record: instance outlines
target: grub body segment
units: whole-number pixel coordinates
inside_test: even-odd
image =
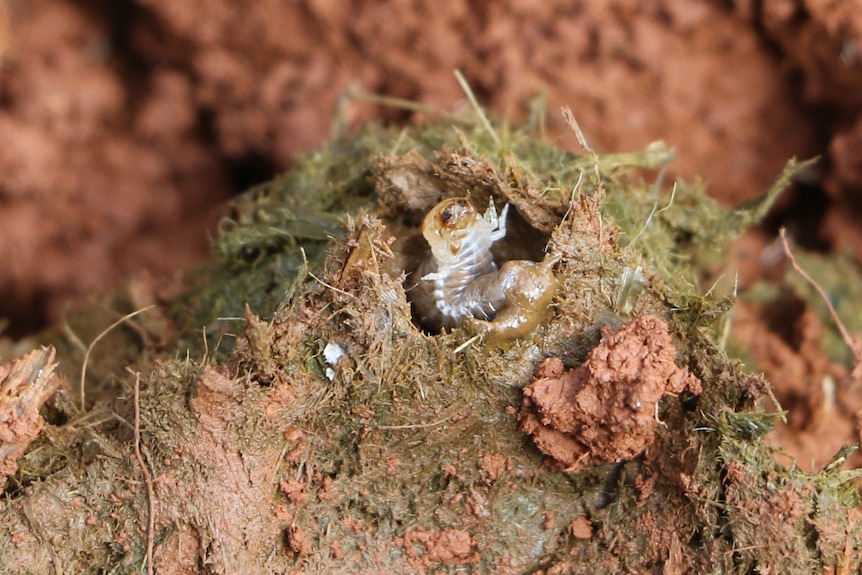
[[[539,323],[556,290],[557,284],[550,268],[559,260],[555,256],[539,263],[519,260],[508,261],[499,268],[494,261],[491,249],[494,243],[505,238],[509,205],[505,205],[499,217],[492,200],[482,216],[466,198],[449,198],[441,202],[429,211],[422,224],[422,233],[431,248],[431,258],[418,269],[420,280],[413,293],[413,304],[419,320],[424,326],[433,331],[449,330],[466,324],[492,340],[504,340],[525,335]]]

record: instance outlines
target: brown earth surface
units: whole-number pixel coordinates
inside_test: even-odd
[[[495,114],[516,121],[526,120],[535,98],[544,93],[549,138],[574,147],[558,108],[571,107],[590,144],[598,151],[629,151],[662,139],[677,149],[671,176],[708,181],[710,194],[731,205],[764,193],[789,157],[823,156],[820,164],[800,175],[760,228],[744,237],[730,255],[744,291],[758,280],[782,278],[786,264],[776,253],[775,231],[784,224],[798,245],[830,253],[846,250],[862,261],[862,13],[858,2],[779,0],[697,3],[675,0],[646,4],[632,0],[586,3],[556,1],[401,3],[315,1],[308,3],[141,0],[123,3],[94,0],[0,0],[0,316],[10,320],[5,332],[17,338],[58,323],[98,293],[110,293],[132,277],[171,279],[205,257],[227,199],[291,166],[295,157],[325,142],[341,121],[353,127],[372,120],[405,125],[431,116],[376,105],[350,95],[375,93],[449,110],[464,106],[464,94],[451,73],[460,69],[483,104]],[[860,441],[861,394],[846,385],[848,370],[822,352],[824,325],[801,301],[774,307],[747,302],[735,310],[734,331],[759,369],[765,372],[789,417],[772,438],[805,468],[818,469],[847,441]],[[403,547],[469,566],[475,551],[470,535],[456,530],[431,533],[418,530],[406,534]],[[230,395],[235,384],[214,373],[201,378],[202,389]],[[285,543],[300,556],[308,550],[302,531],[293,531]],[[291,484],[281,488],[291,499],[304,496]]]

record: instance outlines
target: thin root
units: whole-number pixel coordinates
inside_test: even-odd
[[[824,289],[800,266],[791,252],[784,227],[779,232],[784,250],[792,266],[817,292],[827,307],[845,343],[854,355],[855,362],[851,375],[855,383],[862,381],[862,339],[854,337],[847,329],[837,313]]]
[[[140,431],[140,403],[139,399],[140,391],[140,373],[135,373],[134,396],[134,443],[135,455],[142,473],[143,473],[147,490],[148,504],[146,563],[147,575],[153,575],[154,571],[153,559],[154,537],[155,507],[155,498],[152,475],[146,464],[141,452]]]
[[[106,335],[115,328],[124,322],[141,313],[155,307],[155,303],[127,314],[116,321],[106,328],[99,334],[94,339],[87,348],[82,365],[80,379],[80,408],[83,412],[85,408],[85,382],[86,372],[90,354],[96,344]]]

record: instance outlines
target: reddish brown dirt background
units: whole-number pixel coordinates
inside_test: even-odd
[[[6,333],[17,337],[62,320],[72,307],[141,273],[167,278],[204,257],[224,201],[289,166],[296,154],[311,150],[329,137],[337,111],[351,126],[375,119],[400,124],[422,118],[344,97],[353,90],[406,98],[450,110],[465,103],[452,71],[460,68],[483,103],[493,112],[513,120],[525,119],[530,101],[546,93],[549,136],[568,146],[575,145],[557,111],[564,105],[572,108],[592,146],[601,151],[634,151],[659,138],[676,147],[675,176],[705,178],[714,196],[732,204],[765,192],[788,157],[822,155],[824,160],[782,199],[763,231],[741,244],[738,254],[751,263],[771,242],[778,224],[788,225],[799,244],[828,251],[848,247],[862,259],[862,212],[862,8],[859,3],[822,0],[662,1],[612,0],[596,3],[555,0],[417,2],[261,2],[142,0],[0,0],[0,316],[11,320]],[[742,312],[740,339],[760,342],[776,357],[781,339],[757,311]],[[779,367],[799,364],[799,373],[822,375],[831,369],[808,350],[780,349]],[[765,271],[758,265],[744,269],[743,284]],[[810,321],[799,328],[802,339],[822,328]],[[844,439],[859,435],[851,411]]]

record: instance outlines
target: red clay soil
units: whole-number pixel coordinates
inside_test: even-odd
[[[824,155],[824,162],[805,176],[804,187],[786,195],[772,221],[792,224],[800,242],[827,248],[849,245],[862,260],[862,207],[862,14],[857,3],[805,0],[714,2],[616,0],[599,3],[527,0],[505,3],[457,0],[445,3],[312,2],[308,3],[145,0],[120,3],[103,0],[0,0],[0,316],[12,320],[8,332],[17,337],[62,319],[70,306],[118,287],[128,277],[145,271],[164,277],[204,257],[225,199],[289,166],[295,155],[318,146],[330,136],[336,113],[351,126],[368,121],[407,122],[423,118],[343,98],[352,90],[406,98],[449,110],[463,104],[464,97],[451,72],[460,68],[482,102],[493,112],[514,120],[525,119],[530,101],[545,91],[551,138],[568,131],[557,112],[564,105],[572,108],[591,145],[601,151],[627,151],[661,138],[677,148],[676,176],[707,179],[712,194],[731,204],[761,194],[790,156]],[[797,348],[772,348],[776,369],[801,364],[796,374],[821,375],[830,369]],[[455,534],[425,534],[404,545],[455,546],[454,555],[469,563],[470,547]],[[754,314],[741,317],[756,324],[752,341],[771,342],[756,335],[770,320]],[[750,262],[763,262],[764,241],[748,244]],[[766,370],[776,386],[786,379]],[[301,534],[295,534],[296,552],[302,553]]]
[[[484,104],[508,118],[522,119],[531,100],[546,90],[550,134],[566,131],[557,113],[561,105],[571,106],[592,145],[600,151],[629,151],[661,138],[677,148],[676,171],[687,178],[705,177],[714,194],[733,203],[764,191],[787,158],[831,151],[841,166],[826,176],[832,198],[844,198],[844,183],[858,181],[858,127],[845,80],[857,28],[820,23],[812,12],[810,28],[823,31],[810,40],[847,38],[846,54],[812,61],[806,48],[775,46],[783,31],[776,16],[764,31],[763,16],[741,8],[736,14],[722,3],[661,2],[648,7],[632,0],[574,6],[569,2],[457,2],[417,4],[312,2],[308,3],[142,0],[132,3],[6,0],[0,7],[0,61],[0,209],[4,224],[0,229],[0,316],[11,318],[13,335],[62,319],[68,305],[98,291],[110,291],[130,275],[145,269],[163,275],[204,256],[221,205],[228,196],[289,166],[295,154],[315,148],[330,136],[336,109],[350,89],[402,97],[451,110],[465,99],[451,72],[460,68]],[[353,101],[340,108],[344,118],[353,125],[373,119],[402,122],[411,116]],[[836,109],[830,126],[802,105],[804,98],[826,112]],[[828,93],[810,95],[812,78],[825,78],[835,85]]]
[[[833,243],[846,244],[855,251],[857,258],[862,258],[862,234],[858,223],[862,214],[862,206],[858,199],[862,190],[862,84],[862,14],[857,3],[822,0],[785,1],[775,0],[760,3],[748,1],[736,3],[741,15],[763,30],[765,38],[772,42],[799,80],[797,85],[803,104],[819,112],[814,117],[815,127],[826,146],[817,152],[824,155],[826,160],[822,174],[821,184],[829,199],[829,205],[819,230],[823,238]]]
[[[665,394],[677,395],[685,391],[696,394],[702,391],[700,381],[685,369],[674,365],[677,353],[665,322],[654,316],[642,315],[615,333],[605,326],[602,340],[590,353],[584,365],[565,372],[563,363],[557,356],[546,359],[539,367],[534,381],[524,389],[524,402],[520,418],[522,430],[531,436],[541,451],[550,457],[556,466],[568,472],[575,472],[602,463],[624,461],[640,455],[656,438],[655,430],[661,423],[658,417],[658,403]]]

